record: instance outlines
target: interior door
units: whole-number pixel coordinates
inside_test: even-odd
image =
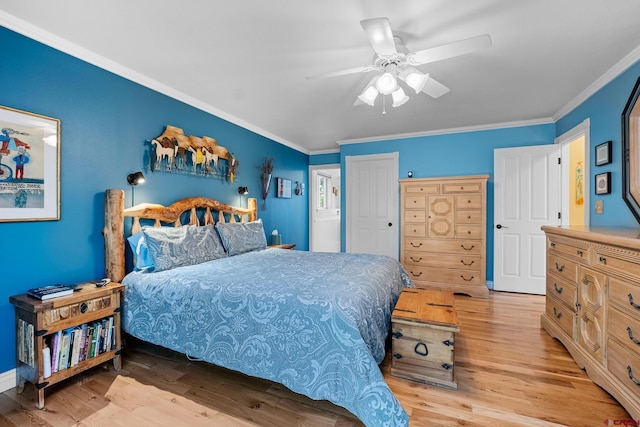
[[[398,218],[399,214],[398,193],[398,153],[356,156],[346,156],[346,252],[368,253],[386,255],[398,260],[399,248],[399,229]]]
[[[524,293],[545,294],[546,263],[545,236],[541,229],[542,225],[559,225],[561,175],[559,162],[560,152],[560,145],[545,145],[499,149],[494,150],[494,290]]]

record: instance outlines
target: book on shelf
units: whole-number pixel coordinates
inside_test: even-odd
[[[60,284],[52,285],[29,289],[26,293],[32,296],[41,300],[47,300],[53,298],[70,295],[74,293],[74,287]]]

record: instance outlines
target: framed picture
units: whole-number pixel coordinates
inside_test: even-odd
[[[608,141],[603,143],[596,146],[595,149],[595,165],[600,166],[608,164],[612,162],[612,141]]]
[[[60,220],[60,120],[7,107],[0,106],[0,222]]]
[[[611,180],[611,172],[604,172],[606,173],[596,174],[595,177],[595,194],[598,195],[610,194],[611,190],[610,184]]]
[[[291,180],[283,178],[276,178],[276,197],[281,198],[291,198],[292,196]]]

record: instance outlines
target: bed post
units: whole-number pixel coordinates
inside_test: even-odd
[[[248,219],[250,221],[256,221],[257,219],[257,199],[255,198],[248,198],[248,207],[252,212],[249,214]]]
[[[105,191],[105,225],[103,230],[105,254],[105,276],[115,282],[119,282],[125,277],[124,234],[124,191],[119,189],[109,189]]]

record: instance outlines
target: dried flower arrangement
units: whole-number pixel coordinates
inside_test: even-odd
[[[258,167],[261,171],[262,194],[263,204],[263,209],[266,210],[266,199],[268,195],[269,190],[272,177],[273,167],[273,158],[266,158],[265,156],[263,163]]]

